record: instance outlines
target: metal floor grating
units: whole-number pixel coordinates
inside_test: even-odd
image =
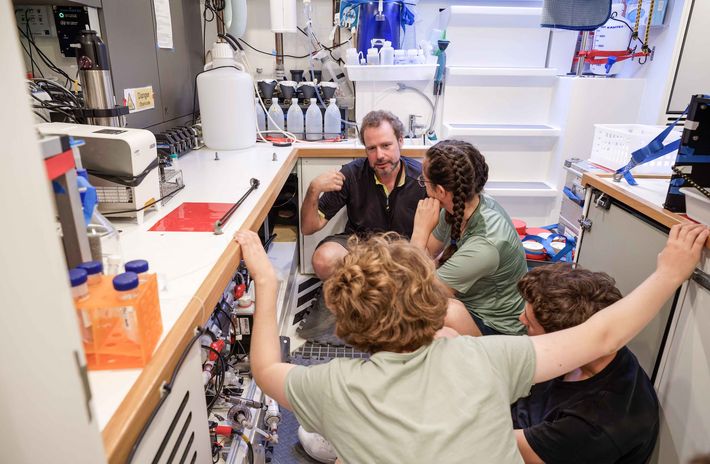
[[[275,464],[313,464],[318,462],[309,457],[303,449],[298,440],[297,432],[299,425],[295,415],[282,407],[282,420],[279,426],[279,443],[274,446],[270,463]],[[325,345],[311,342],[307,342],[291,355],[291,363],[304,366],[321,364],[336,358],[342,358],[365,359],[369,358],[369,354],[358,351],[349,346],[339,346]]]

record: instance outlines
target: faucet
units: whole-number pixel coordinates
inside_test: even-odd
[[[408,132],[406,136],[407,138],[414,139],[418,137],[416,131],[419,129],[426,129],[428,126],[424,124],[417,124],[417,118],[421,118],[421,115],[410,114],[408,117]]]

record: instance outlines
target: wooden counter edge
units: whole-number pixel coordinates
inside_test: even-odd
[[[222,294],[238,265],[241,258],[237,242],[231,241],[211,270],[170,331],[160,345],[149,363],[143,370],[103,430],[102,434],[106,456],[110,464],[122,464],[126,462],[135,441],[159,400],[159,392],[161,384],[169,380],[180,356],[193,336],[195,328],[205,323]],[[266,190],[243,224],[242,229],[256,230],[260,226],[298,160],[298,149],[292,151]]]
[[[644,215],[669,228],[681,222],[687,222],[686,218],[654,204],[637,196],[630,192],[617,186],[611,178],[611,174],[600,175],[592,173],[584,173],[582,179],[582,184],[584,187],[591,186],[611,196]],[[706,243],[706,248],[710,248],[710,238]],[[648,178],[660,178],[657,176],[645,176]]]

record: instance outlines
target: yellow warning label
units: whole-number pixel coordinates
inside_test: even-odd
[[[155,107],[153,90],[152,86],[135,89],[136,99],[136,111],[151,109]]]
[[[128,106],[130,114],[132,113],[155,108],[154,94],[152,86],[145,86],[147,87],[124,89],[124,105]]]

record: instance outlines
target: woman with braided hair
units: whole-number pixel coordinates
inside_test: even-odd
[[[526,333],[518,318],[525,305],[516,287],[518,281],[527,271],[524,250],[511,220],[503,208],[494,199],[481,193],[488,177],[488,167],[484,158],[478,150],[467,142],[450,140],[437,143],[427,151],[419,181],[425,186],[429,198],[420,200],[415,218],[411,243],[427,251],[434,258],[438,258],[437,276],[448,287],[451,297],[463,303],[483,335],[498,334],[516,335]]]

